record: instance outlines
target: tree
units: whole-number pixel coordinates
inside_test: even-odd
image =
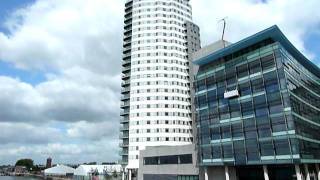
[[[89,165],[97,165],[97,162],[88,162],[90,163],[86,163]]]
[[[28,169],[26,170],[30,170],[34,167],[33,160],[31,159],[20,159],[16,162],[15,166],[24,166]]]

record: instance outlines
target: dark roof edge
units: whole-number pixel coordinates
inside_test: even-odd
[[[275,41],[279,42],[297,61],[303,65],[311,72],[315,75],[320,78],[320,70],[318,66],[317,66],[309,60],[295,47],[293,45],[281,31],[278,27],[279,26],[275,25],[268,28],[253,35],[243,39],[236,43],[230,45],[225,48],[221,49],[210,54],[197,60],[194,60],[193,64],[200,65],[204,65],[211,62],[242,49],[250,46],[264,40],[268,38],[272,38]]]

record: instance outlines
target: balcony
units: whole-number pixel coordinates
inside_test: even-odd
[[[132,24],[125,24],[124,29],[127,29],[132,28]]]
[[[123,40],[126,41],[131,41],[132,37],[133,36],[124,36]]]
[[[131,46],[127,47],[125,47],[123,48],[123,52],[131,51]],[[126,54],[126,53],[125,52],[125,54]]]
[[[124,39],[131,38],[132,37],[132,33],[131,32],[129,33],[124,34]]]
[[[120,147],[128,147],[130,145],[128,143],[124,142],[125,143],[121,142],[119,144]]]
[[[128,150],[121,150],[119,153],[120,156],[127,155],[128,155]]]
[[[122,75],[122,80],[125,80],[130,79],[130,74],[124,74],[126,75]]]
[[[129,107],[130,105],[129,101],[123,101],[125,102],[121,102],[121,108]]]
[[[126,54],[131,53],[131,48],[123,48],[123,54]]]
[[[130,84],[130,80],[124,80],[126,81],[122,81],[121,86],[123,87],[131,85]]]
[[[122,66],[126,66],[131,64],[131,60],[130,59],[128,60],[123,60],[122,62]]]
[[[120,131],[128,131],[129,129],[129,124],[124,124],[120,127]]]
[[[120,139],[128,139],[129,137],[129,133],[128,132],[126,133],[120,133],[119,136]]]
[[[122,94],[125,94],[130,92],[130,87],[125,87],[127,88],[122,88],[121,91]]]
[[[133,2],[134,1],[130,0],[126,2],[125,5],[125,9],[127,12],[127,9],[131,8],[132,9]]]
[[[131,57],[131,53],[124,53],[123,55],[123,59],[126,59],[127,57]]]
[[[129,41],[125,41],[124,40],[123,45],[124,48],[129,47],[131,48],[131,40],[127,40]]]
[[[131,66],[127,66],[129,67],[123,67],[122,70],[123,73],[129,72],[131,70]]]
[[[127,95],[122,95],[121,98],[122,101],[127,100],[131,99],[130,98],[130,95],[129,94]]]
[[[120,118],[120,123],[122,124],[130,122],[129,121],[129,117],[127,116],[123,116],[125,117]]]
[[[129,32],[132,31],[132,27],[130,27],[132,26],[128,27],[124,29],[124,34]]]
[[[133,19],[132,18],[132,12],[130,12],[125,15],[125,20]]]
[[[124,110],[126,111],[120,112],[120,116],[130,115],[129,114],[129,110]]]

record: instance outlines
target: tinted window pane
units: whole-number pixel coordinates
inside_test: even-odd
[[[268,116],[263,116],[265,117],[258,117],[256,121],[257,121],[257,123],[258,133],[259,137],[270,137],[271,135],[271,128]]]
[[[246,101],[248,102],[241,102],[242,114],[244,116],[250,115],[254,114],[253,110],[253,106],[251,101]]]
[[[230,138],[231,138],[230,126],[225,126],[221,128],[222,130],[222,137],[223,139]]]
[[[250,74],[253,74],[261,71],[260,62],[261,61],[257,60],[253,62],[250,62],[249,64]]]
[[[252,118],[244,120],[244,127],[245,135],[246,139],[250,139],[258,137],[257,136],[255,124],[255,122],[254,118]]]
[[[160,164],[178,164],[178,156],[176,155],[174,156],[160,156]]]
[[[251,94],[251,92],[250,83],[248,82],[244,83],[243,83],[239,85],[240,95],[243,96]]]
[[[235,141],[234,144],[234,151],[236,164],[245,164],[246,160],[246,155],[245,150],[244,141]]]
[[[258,147],[258,143],[256,139],[249,139],[251,140],[246,140],[246,146],[247,156],[249,161],[258,160],[259,160],[259,154]]]
[[[269,55],[265,57],[262,57],[261,60],[263,70],[271,69],[271,68],[275,67],[275,63],[274,61],[273,54]]]
[[[242,124],[240,123],[238,124],[233,124],[232,127],[232,135],[234,138],[239,137],[243,137],[243,133]]]
[[[236,100],[234,101],[230,101],[230,110],[231,118],[238,117],[242,116],[241,115],[240,110],[240,106],[238,101]]]
[[[267,140],[267,141],[260,142],[261,155],[264,156],[270,156],[274,155],[274,151],[273,144],[271,140]]]
[[[214,75],[211,75],[211,76],[207,78],[207,82],[205,83],[207,83],[207,87],[208,89],[214,87],[215,85],[215,79]]]
[[[276,71],[272,71],[272,72],[267,73],[264,75],[264,79],[265,83],[266,91],[270,93],[274,92],[279,91],[279,87]]]
[[[159,157],[145,157],[144,160],[144,164],[147,165],[157,165],[158,163]]]
[[[267,95],[268,101],[270,112],[271,114],[276,113],[282,112],[283,110],[283,108],[281,100],[281,96],[279,92],[277,93],[272,93]]]
[[[179,155],[180,160],[180,164],[192,164],[192,154],[187,154],[183,155]]]
[[[206,88],[205,83],[205,79],[197,81],[197,90],[200,91],[205,89]]]
[[[278,139],[274,140],[276,152],[277,155],[286,155],[290,154],[290,151],[288,139]]]
[[[249,71],[248,70],[247,64],[242,65],[237,67],[237,72],[238,78],[242,78],[248,75]]]
[[[215,159],[221,158],[221,147],[219,146],[213,146],[212,149],[212,154],[213,154],[212,158]]]
[[[262,78],[257,79],[251,81],[252,88],[252,92],[255,93],[259,92],[264,91],[264,87]]]
[[[224,158],[229,158],[233,157],[232,146],[232,144],[224,144],[223,146],[223,150]]]
[[[273,132],[285,131],[286,129],[285,124],[285,120],[283,116],[279,116],[277,117],[273,117],[271,118],[272,128]]]
[[[211,135],[212,133],[212,140],[217,140],[221,138],[220,135],[220,128],[216,127],[218,128],[213,128],[212,131]]]
[[[211,147],[202,147],[202,158],[205,159],[211,159],[212,158]]]

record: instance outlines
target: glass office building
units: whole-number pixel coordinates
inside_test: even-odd
[[[250,37],[201,57],[197,57],[194,62],[199,68],[195,78],[195,101],[198,138],[199,164],[204,170],[204,179],[210,179],[221,167],[226,179],[307,179],[319,179],[320,143],[320,70],[296,49],[281,32],[276,25]]]

